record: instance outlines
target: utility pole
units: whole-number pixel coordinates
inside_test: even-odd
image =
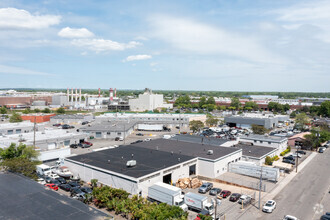
[[[35,150],[36,148],[36,115],[34,118],[34,133],[33,146]]]
[[[126,131],[125,127],[126,127],[124,122],[124,139],[123,137],[124,141],[124,146],[125,144],[126,135]]]
[[[259,190],[259,201],[258,208],[260,211],[261,205],[261,196],[262,182],[262,165],[261,167],[260,177]]]

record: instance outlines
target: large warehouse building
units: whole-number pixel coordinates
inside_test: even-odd
[[[233,148],[213,146],[170,140],[158,139],[153,141],[139,143],[127,146],[121,146],[117,148],[104,150],[82,155],[65,158],[64,165],[69,167],[77,176],[78,173],[84,181],[89,181],[94,178],[99,180],[102,184],[110,185],[117,188],[122,188],[132,194],[141,194],[146,197],[148,187],[159,181],[167,183],[175,182],[180,178],[188,177],[192,175],[202,176],[210,178],[214,178],[226,172],[230,164],[241,160],[242,154],[242,150]],[[131,162],[133,166],[126,166]]]

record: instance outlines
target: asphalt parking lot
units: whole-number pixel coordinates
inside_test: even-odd
[[[226,219],[235,219],[243,213],[242,206],[237,202],[233,202],[229,201],[229,197],[226,198],[221,200],[221,204],[217,206],[217,211],[216,209],[217,216],[223,216],[222,218],[223,220],[226,216]],[[219,188],[222,190],[228,190],[232,192],[230,193],[237,193],[242,194],[249,195],[253,198],[255,197],[253,196],[258,196],[258,193],[255,193],[256,191],[239,187],[220,183],[216,182],[211,182],[213,183],[213,187]],[[193,211],[188,211],[189,214],[188,219],[195,219],[198,213]],[[183,189],[183,192],[187,193],[188,192],[192,192],[198,194],[198,188],[194,189],[188,188],[187,189]],[[208,191],[206,194],[200,194],[208,197],[208,201],[211,202],[214,198],[215,200],[215,196],[210,196]],[[244,209],[246,208],[245,206]]]

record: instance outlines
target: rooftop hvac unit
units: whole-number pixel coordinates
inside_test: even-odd
[[[213,155],[213,150],[208,150],[207,153],[207,155]]]
[[[131,161],[127,161],[126,166],[128,167],[132,167],[136,166],[136,160],[129,160]]]

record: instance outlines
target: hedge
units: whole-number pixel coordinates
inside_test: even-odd
[[[280,153],[280,156],[283,156],[291,151],[291,147],[289,146],[288,145],[287,149]]]

